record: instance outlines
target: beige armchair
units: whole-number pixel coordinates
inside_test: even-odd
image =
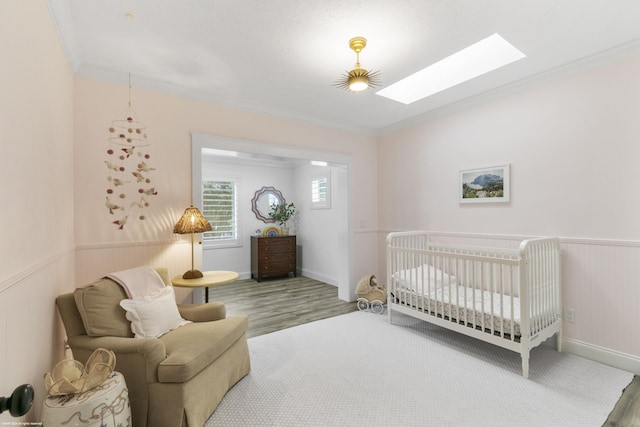
[[[94,350],[100,347],[112,350],[116,355],[116,371],[121,372],[125,378],[129,392],[133,426],[167,427],[182,426],[202,426],[218,405],[227,391],[250,371],[250,363],[246,333],[248,322],[246,317],[226,317],[226,310],[223,304],[215,302],[205,304],[177,306],[182,317],[193,322],[171,331],[157,338],[134,338],[124,310],[119,306],[119,302],[128,297],[122,287],[109,279],[105,278],[72,293],[61,295],[55,300],[63,322],[74,358],[85,363]],[[171,286],[167,269],[156,269],[167,286]]]

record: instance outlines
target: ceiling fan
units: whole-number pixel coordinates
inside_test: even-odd
[[[341,78],[336,82],[335,86],[341,88],[354,92],[358,92],[366,90],[369,86],[373,87],[378,86],[380,82],[379,79],[380,71],[371,71],[361,68],[359,57],[360,52],[366,47],[367,40],[363,37],[355,37],[349,40],[349,46],[356,54],[356,61],[355,66],[352,70],[341,76]]]

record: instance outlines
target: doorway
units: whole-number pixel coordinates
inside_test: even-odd
[[[345,301],[354,301],[355,291],[351,284],[353,259],[352,248],[351,209],[349,204],[351,189],[352,160],[349,154],[310,149],[301,147],[285,146],[263,142],[222,137],[208,134],[192,133],[192,166],[193,198],[195,206],[202,208],[201,182],[206,168],[218,161],[229,170],[229,165],[258,165],[271,168],[286,167],[305,172],[323,165],[333,173],[332,185],[334,189],[331,193],[332,202],[325,210],[311,210],[311,199],[300,202],[299,223],[296,230],[301,247],[302,273],[311,278],[331,284],[338,288],[338,297]],[[249,237],[256,232],[255,222],[245,221],[239,228],[240,246],[233,248],[223,248],[203,251],[203,268],[211,266],[223,270],[221,263],[241,262],[235,267],[241,274],[250,267]],[[247,196],[260,189],[255,182],[251,182],[244,188],[243,177],[239,176],[243,195],[238,202],[238,209],[251,209]],[[300,201],[305,193],[306,184],[303,179],[289,192]],[[299,171],[295,181],[300,181],[304,173]],[[269,180],[265,179],[263,185],[268,186]],[[237,166],[237,170],[242,172],[243,167]],[[312,267],[305,269],[305,265]]]

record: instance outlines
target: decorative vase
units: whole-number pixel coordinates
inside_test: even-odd
[[[281,227],[281,236],[288,236],[289,234],[289,228],[287,227]]]

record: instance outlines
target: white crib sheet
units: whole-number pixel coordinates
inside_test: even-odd
[[[410,305],[426,312],[462,322],[498,332],[502,331],[506,334],[520,335],[520,301],[518,297],[513,297],[476,289],[462,285],[438,286],[431,285],[429,292],[419,284],[414,282],[409,287],[403,286],[397,288],[397,297],[404,304]],[[513,307],[513,319],[511,315]],[[422,295],[423,291],[427,295]]]

